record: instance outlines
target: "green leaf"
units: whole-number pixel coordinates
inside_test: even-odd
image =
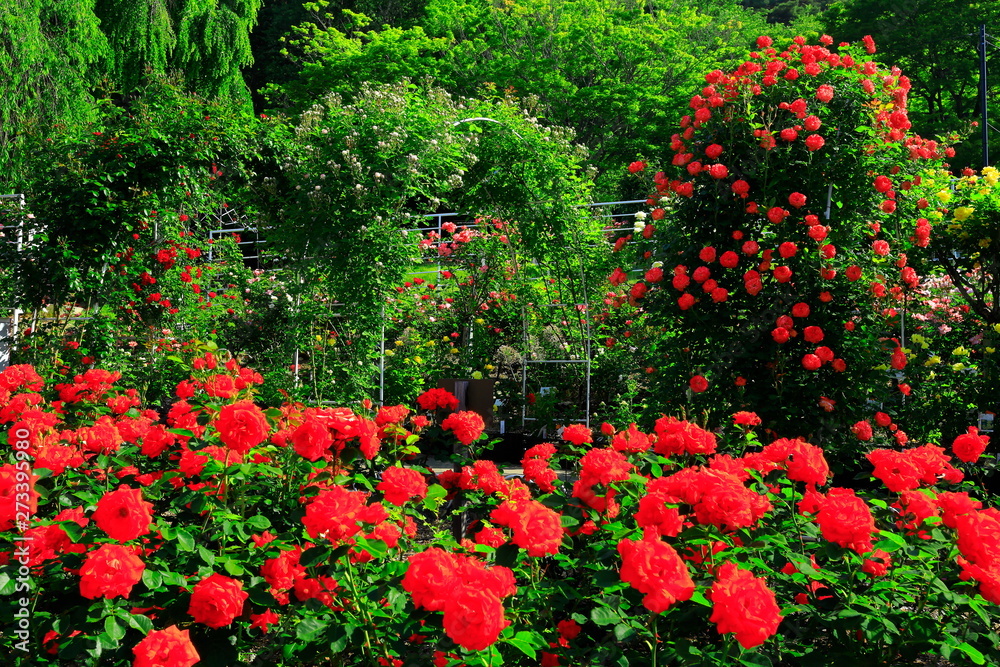
[[[876,548],[880,548],[887,552],[891,552],[906,547],[907,543],[903,537],[893,532],[884,530],[880,531],[880,535],[883,539],[876,545]]]
[[[962,651],[971,659],[974,664],[980,665],[987,664],[984,656],[978,649],[966,642],[962,642],[956,647]]]
[[[591,612],[591,620],[596,624],[600,626],[605,626],[614,624],[619,622],[621,618],[617,612],[607,607],[595,607]]]
[[[329,547],[325,545],[319,545],[308,549],[301,555],[300,564],[304,567],[310,567],[324,561],[328,560],[330,553]]]
[[[256,515],[246,520],[246,524],[254,530],[263,531],[269,529],[272,525],[268,518],[261,515]]]
[[[153,626],[152,620],[144,615],[138,614],[132,614],[128,616],[128,622],[129,626],[147,635],[152,630]]]
[[[190,438],[194,438],[194,433],[187,429],[175,428],[167,429],[168,432],[177,435]]]
[[[126,632],[125,628],[119,623],[116,617],[112,616],[108,616],[105,620],[104,627],[105,627],[105,631],[110,638],[115,641],[120,641],[124,636]]]
[[[536,651],[529,642],[516,636],[512,638],[505,640],[513,646],[532,659],[536,659]],[[523,632],[518,634],[524,634]]]
[[[299,639],[308,643],[312,642],[327,628],[327,623],[315,618],[305,618],[296,626],[296,637]]]
[[[84,530],[82,526],[73,521],[66,521],[59,524],[73,542],[78,543],[83,535]]]
[[[627,624],[617,624],[614,629],[614,635],[618,641],[625,641],[636,634],[635,630]]]
[[[623,583],[618,572],[611,570],[604,570],[594,573],[593,580],[595,585],[602,588],[608,588]]]
[[[192,535],[183,529],[178,529],[176,536],[180,550],[188,552],[193,551],[195,547],[195,541]]]
[[[707,599],[701,591],[696,590],[689,599],[699,605],[711,607],[712,603]]]
[[[160,587],[162,583],[162,578],[159,572],[147,568],[143,571],[142,580],[148,589],[154,590]]]

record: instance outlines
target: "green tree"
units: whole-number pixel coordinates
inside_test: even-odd
[[[143,85],[144,73],[148,70],[158,73],[181,72],[192,90],[207,96],[233,96],[249,102],[249,92],[240,71],[253,62],[249,36],[256,22],[262,0],[183,0],[179,2],[165,2],[161,0],[97,0],[94,10],[112,48],[114,80],[124,94],[133,94]]]
[[[981,112],[978,96],[979,66],[977,47],[979,26],[985,23],[990,31],[1000,31],[1000,4],[989,2],[970,2],[966,0],[903,0],[892,4],[871,0],[839,0],[830,7],[825,16],[826,30],[840,40],[856,40],[867,34],[874,38],[881,62],[901,67],[913,82],[910,105],[914,132],[929,137],[947,134],[977,119]],[[961,166],[981,164],[979,143],[977,135],[956,146],[958,154],[954,163]],[[1000,71],[1000,56],[994,48],[988,53],[991,72]],[[994,81],[1000,81],[1000,76],[994,75]]]
[[[0,161],[8,178],[17,167],[9,162],[17,141],[26,131],[49,128],[54,124],[77,125],[91,119],[94,113],[92,90],[104,74],[104,66],[110,56],[109,45],[92,10],[93,3],[86,0],[73,0],[52,3],[41,0],[15,0],[1,3],[0,12],[0,75],[4,83],[3,94],[0,98]]]
[[[296,28],[289,51],[301,64],[300,76],[278,86],[285,97],[274,100],[301,109],[327,90],[351,96],[363,81],[392,82],[406,75],[414,80],[429,78],[453,93],[469,96],[489,95],[508,90],[523,98],[537,97],[540,114],[551,124],[573,128],[603,172],[604,192],[617,192],[623,164],[663,149],[669,142],[668,120],[682,107],[699,71],[731,64],[744,46],[766,29],[762,16],[727,0],[704,3],[676,2],[663,7],[613,0],[583,0],[548,2],[529,0],[500,4],[471,0],[433,0],[426,5],[427,19],[412,28],[375,27],[366,16],[347,12],[347,25],[329,11],[329,2],[315,3],[315,19]]]

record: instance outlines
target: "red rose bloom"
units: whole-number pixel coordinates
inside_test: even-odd
[[[661,540],[655,531],[646,531],[643,539],[638,541],[623,538],[618,545],[618,550],[622,558],[622,564],[620,574],[622,581],[644,594],[643,605],[654,613],[661,613],[668,610],[675,602],[688,600],[693,594],[695,587],[685,564],[673,547]]]
[[[214,572],[212,575],[196,584],[192,592],[188,613],[194,618],[195,622],[202,623],[212,628],[220,628],[228,625],[243,612],[244,601],[248,598],[248,593],[244,592],[242,582],[224,576]]]
[[[142,491],[121,485],[118,490],[106,494],[98,501],[96,509],[92,517],[96,525],[113,539],[122,542],[134,539],[149,532],[149,526],[152,520],[152,504],[142,500]]]
[[[445,632],[450,639],[467,650],[474,651],[484,650],[496,642],[500,634],[511,622],[504,619],[504,608],[500,599],[488,591],[469,586],[461,586],[455,592],[448,596],[445,603],[443,625]]]
[[[811,353],[809,353],[804,355],[801,362],[803,367],[807,370],[814,371],[820,368],[822,364],[820,357]]]
[[[157,631],[152,631],[132,649],[136,657],[132,667],[191,667],[199,661],[200,657],[190,640],[188,630],[181,630],[174,625],[163,630]]]
[[[360,529],[359,523],[366,508],[366,494],[359,491],[349,491],[341,486],[332,486],[321,491],[308,505],[302,521],[309,535],[314,539],[325,537],[334,543],[338,543],[356,534]]]
[[[237,453],[244,454],[267,439],[269,427],[263,412],[253,402],[247,400],[223,406],[218,415],[215,422],[215,427],[223,444]]]
[[[805,143],[808,150],[813,151],[817,150],[821,148],[825,145],[825,140],[821,135],[815,134],[811,134],[806,138]]]
[[[689,384],[692,391],[696,393],[700,393],[706,391],[708,387],[708,383],[707,379],[700,375],[695,375],[690,379]]]
[[[83,597],[94,599],[99,597],[112,598],[119,596],[127,598],[133,586],[141,580],[145,566],[132,549],[118,545],[106,543],[88,553],[80,572],[80,592]]]
[[[754,412],[741,411],[733,414],[734,425],[751,426],[760,425],[762,422],[760,417]]]
[[[868,421],[864,420],[856,423],[851,427],[852,431],[859,440],[864,441],[869,441],[873,438],[873,433],[871,425]]]
[[[424,410],[429,410],[442,409],[451,411],[458,408],[458,398],[443,388],[434,388],[423,393],[417,397],[417,402],[419,407]]]
[[[762,455],[768,460],[783,466],[789,479],[815,485],[821,485],[825,484],[830,474],[830,469],[821,448],[801,440],[779,439],[763,448]]]
[[[318,419],[313,415],[307,414],[305,420],[292,432],[290,439],[297,454],[311,461],[315,461],[328,454],[333,443],[333,437],[328,428]]]
[[[441,422],[442,429],[452,431],[456,437],[463,445],[468,446],[480,437],[485,426],[483,419],[478,413],[471,411],[464,411],[451,414]]]
[[[593,442],[591,430],[582,424],[574,424],[565,427],[562,432],[562,439],[578,446],[582,446],[584,444]]]
[[[768,588],[764,579],[756,577],[748,570],[740,568],[730,561],[719,568],[717,581],[713,583],[710,596],[713,603],[713,611],[709,620],[717,624],[717,631],[721,634],[732,632],[739,644],[746,650],[758,646],[775,634],[782,619],[773,591]]]
[[[871,537],[875,530],[874,519],[865,501],[857,497],[852,489],[832,488],[821,502],[816,520],[820,527],[824,538],[845,548],[851,548],[860,554],[869,553],[872,549]]]
[[[714,434],[701,428],[694,424],[668,416],[663,416],[655,422],[655,432],[658,437],[654,447],[655,452],[667,457],[673,454],[714,454],[718,445]]]
[[[397,506],[402,506],[412,498],[426,498],[428,486],[424,476],[417,471],[409,468],[391,467],[383,471],[382,480],[375,489],[383,492],[385,501]]]
[[[562,541],[563,533],[560,514],[538,502],[531,500],[514,501],[506,501],[491,513],[490,518],[496,524],[508,527],[513,531],[512,542],[527,551],[530,557],[539,557],[549,554],[557,554]]]
[[[990,437],[978,435],[978,428],[969,425],[968,432],[955,438],[952,445],[952,449],[958,459],[968,463],[975,462],[983,453],[989,442]]]

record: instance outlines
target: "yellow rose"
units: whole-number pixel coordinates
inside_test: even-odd
[[[966,206],[962,206],[955,209],[953,212],[955,219],[961,222],[966,221],[973,213],[975,208]]]
[[[942,190],[935,194],[939,201],[943,203],[947,203],[952,197],[952,193],[947,190]]]
[[[937,355],[933,355],[923,364],[926,366],[931,366],[942,362],[941,358]]]
[[[965,365],[962,363],[957,363],[952,365],[952,370],[956,371],[960,371],[964,369],[965,369]]]

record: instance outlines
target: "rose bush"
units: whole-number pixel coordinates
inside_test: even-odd
[[[988,438],[970,431],[951,434],[955,458],[935,444],[871,450],[876,491],[832,487],[823,449],[799,439],[759,440],[757,414],[742,410],[716,432],[674,417],[661,416],[653,432],[603,425],[599,433],[575,424],[558,441],[539,445],[525,453],[523,476],[506,476],[492,462],[459,460],[456,470],[434,471],[407,463],[424,437],[445,438],[447,420],[461,421],[463,441],[483,437],[441,389],[421,397],[414,411],[401,406],[308,407],[295,401],[263,409],[252,400],[262,379],[234,360],[209,354],[196,358],[165,415],[133,403],[116,413],[122,393],[113,374],[92,370],[70,385],[47,383],[26,366],[0,372],[0,416],[6,463],[0,467],[0,520],[5,527],[0,612],[11,620],[20,595],[31,600],[30,646],[39,664],[166,665],[316,664],[372,665],[627,664],[776,665],[788,660],[820,665],[848,660],[901,665],[929,651],[959,663],[983,664],[1000,660],[997,638],[1000,514],[977,499],[964,473],[990,456]],[[27,488],[38,494],[28,518],[12,499]],[[118,437],[92,438],[98,422]],[[4,632],[5,650],[13,651],[18,636]],[[217,395],[223,375],[235,390]]]
[[[905,380],[900,315],[914,301],[924,267],[909,264],[906,250],[926,239],[930,228],[902,212],[917,205],[921,172],[940,166],[949,149],[910,134],[906,108],[911,82],[897,68],[886,69],[874,61],[875,43],[835,46],[826,35],[816,45],[799,38],[780,48],[762,36],[754,53],[733,72],[711,71],[672,140],[672,166],[652,175],[653,168],[636,170],[652,192],[646,209],[637,212],[634,231],[619,238],[633,241],[644,276],[634,281],[617,272],[610,277],[639,319],[666,327],[670,335],[655,334],[647,341],[648,365],[655,369],[652,407],[710,409],[718,405],[757,409],[766,427],[783,434],[808,437],[826,446],[840,469],[856,454],[837,437],[860,418],[872,418],[868,402],[898,404],[912,389]],[[712,422],[726,418],[724,409]]]

